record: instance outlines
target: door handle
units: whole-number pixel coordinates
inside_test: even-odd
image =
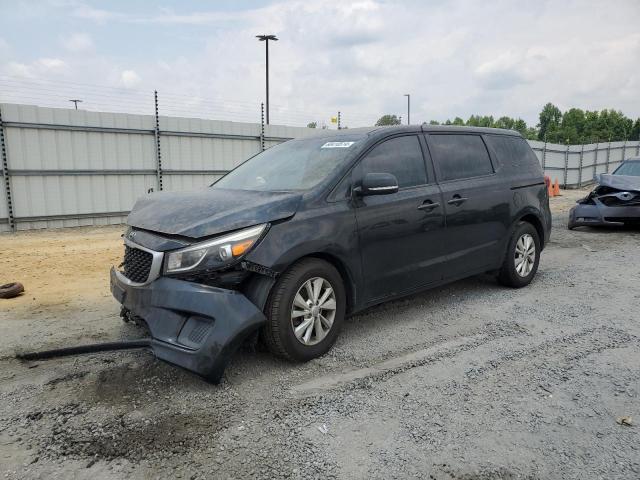
[[[447,203],[447,204],[454,205],[458,206],[465,202],[469,198],[458,196],[460,195],[454,195],[453,199],[449,200]]]
[[[434,203],[428,200],[427,200],[417,207],[418,210],[422,210],[429,211],[433,210],[435,208],[440,206],[440,203]]]

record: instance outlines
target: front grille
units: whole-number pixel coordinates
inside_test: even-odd
[[[148,279],[152,264],[153,256],[151,253],[125,245],[125,252],[123,266],[123,273],[130,281],[138,283],[144,283]]]
[[[631,206],[640,205],[640,196],[630,198],[629,200],[624,200],[614,196],[610,197],[601,197],[600,200],[604,205],[612,207],[617,206]]]

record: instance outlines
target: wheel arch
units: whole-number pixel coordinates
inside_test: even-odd
[[[316,252],[307,255],[296,260],[292,265],[305,258],[315,258],[323,260],[332,265],[339,273],[343,281],[346,295],[346,310],[347,314],[351,313],[354,310],[356,297],[356,287],[350,272],[345,264],[336,256],[326,252]]]
[[[315,258],[325,261],[336,268],[342,279],[346,294],[346,310],[347,314],[351,313],[355,308],[356,302],[356,286],[353,277],[345,263],[338,256],[325,252],[312,252],[298,257],[288,263],[285,269],[283,269],[280,275],[299,262],[307,258]],[[243,290],[243,292],[260,310],[264,311],[269,297],[278,279],[258,274],[255,274],[249,281]]]
[[[521,214],[514,224],[514,228],[518,222],[523,221],[532,224],[536,230],[538,234],[539,240],[541,245],[541,249],[544,249],[545,245],[545,233],[542,221],[539,215],[533,212],[526,212]]]

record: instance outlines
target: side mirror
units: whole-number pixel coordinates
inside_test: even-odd
[[[394,175],[387,173],[367,173],[363,179],[362,185],[355,191],[362,196],[392,194],[398,192],[398,183],[397,179]]]

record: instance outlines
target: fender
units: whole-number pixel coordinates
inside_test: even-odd
[[[541,250],[546,246],[547,238],[544,227],[545,223],[544,216],[540,210],[532,206],[528,206],[518,211],[514,216],[514,220],[510,226],[508,235],[506,235],[503,243],[503,247],[506,255],[506,248],[516,226],[521,221],[528,221],[534,225],[539,235],[541,243]],[[537,221],[537,225],[535,221],[531,221],[533,216]]]

